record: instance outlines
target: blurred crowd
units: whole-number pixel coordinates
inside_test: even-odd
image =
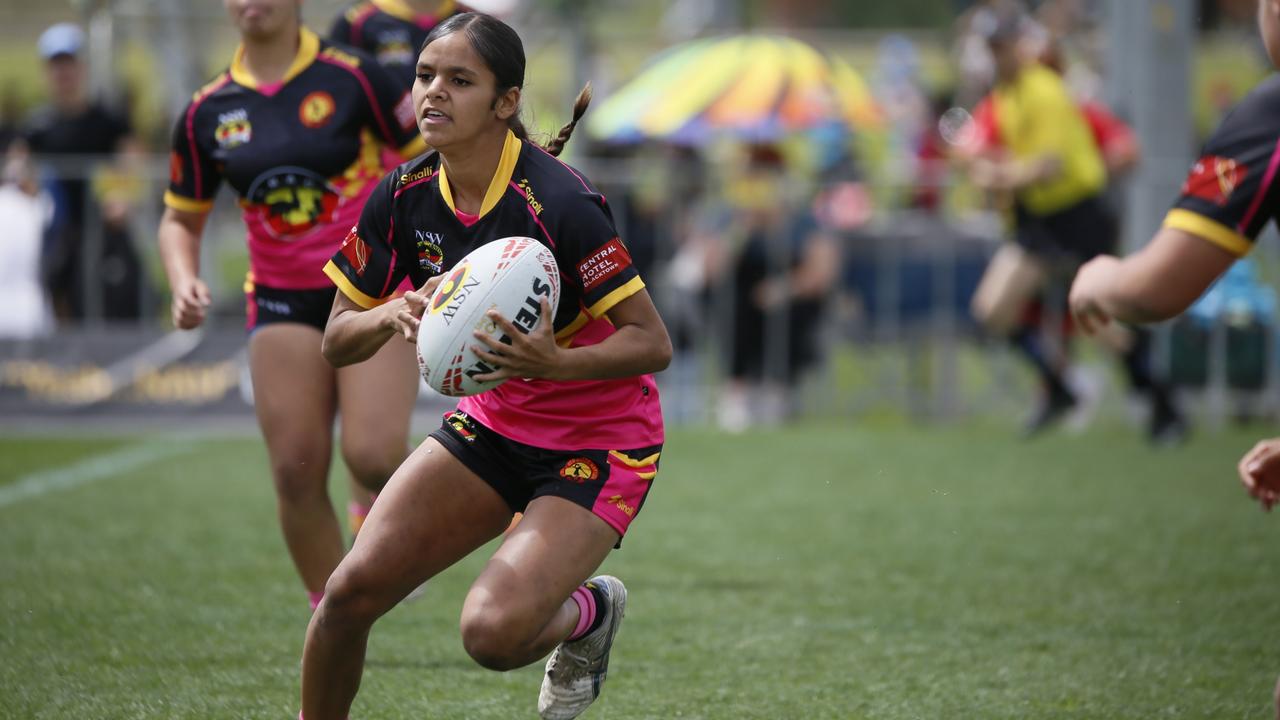
[[[973,246],[977,261],[969,276],[962,256],[950,284],[954,298],[929,297],[924,304],[956,301],[963,326],[994,334],[993,328],[1033,322],[1037,360],[1059,370],[1067,364],[1070,330],[1051,309],[1060,306],[1062,267],[1011,303],[989,287],[992,268],[981,269],[1002,238],[1013,234],[1018,192],[983,180],[980,153],[984,103],[1002,77],[996,42],[1010,41],[1019,65],[1043,67],[1055,74],[1076,102],[1093,135],[1109,181],[1102,200],[1116,213],[1115,185],[1141,158],[1133,130],[1103,104],[1100,3],[1087,0],[980,0],[957,15],[947,50],[951,75],[942,81],[925,76],[918,39],[889,33],[877,44],[874,65],[866,79],[877,117],[868,123],[813,123],[798,132],[727,133],[714,139],[630,138],[624,143],[601,137],[575,161],[589,166],[620,211],[618,220],[680,347],[686,350],[670,374],[696,380],[705,370],[703,349],[711,338],[718,374],[728,380],[717,397],[717,420],[728,429],[778,422],[791,415],[804,374],[821,366],[830,338],[885,306],[868,274],[875,238],[913,227],[926,244],[956,240],[959,214],[991,218],[989,243]],[[158,148],[142,148],[120,106],[88,93],[85,33],[73,24],[58,24],[42,33],[33,47],[43,65],[47,103],[13,125],[0,128],[4,157],[0,218],[5,228],[0,337],[34,337],[88,321],[160,321],[163,299],[148,270],[152,237],[132,216],[143,194],[155,191],[138,170]],[[899,294],[934,292],[914,284],[906,273]],[[1001,267],[1003,283],[1016,282],[1020,269]],[[1054,408],[1057,378],[1046,381],[1049,407]],[[899,252],[909,252],[913,238],[894,236]],[[972,319],[964,307],[975,290]]]

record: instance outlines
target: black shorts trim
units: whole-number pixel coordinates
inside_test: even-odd
[[[315,289],[279,289],[251,283],[246,292],[246,329],[251,333],[262,326],[278,323],[298,323],[311,326],[323,332],[331,311],[336,291],[335,287]]]

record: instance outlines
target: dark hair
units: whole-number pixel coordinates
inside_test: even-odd
[[[522,42],[519,36],[509,25],[490,15],[473,11],[452,16],[432,29],[424,40],[418,54],[434,41],[456,32],[465,31],[469,42],[495,76],[497,96],[513,88],[523,88],[526,65],[526,59]],[[585,112],[591,99],[591,87],[589,83],[580,92],[575,102],[571,121],[561,128],[557,136],[543,147],[549,154],[558,155],[564,148],[578,122]],[[508,121],[508,126],[519,139],[533,142],[519,115],[518,108]]]

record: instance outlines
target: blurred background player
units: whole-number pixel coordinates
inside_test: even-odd
[[[130,175],[130,163],[136,163],[142,151],[125,118],[89,95],[87,65],[83,56],[86,36],[77,25],[62,22],[50,27],[39,36],[37,46],[44,68],[50,103],[32,114],[23,135],[36,163],[54,177],[48,184],[56,207],[49,230],[46,264],[47,282],[57,317],[61,323],[78,323],[90,315],[108,320],[135,320],[141,317],[146,288],[140,256],[133,245],[128,225],[132,199],[124,185],[108,183],[95,185],[102,161],[116,166],[116,177]],[[86,307],[85,289],[98,282],[102,283],[101,305]]]
[[[1027,20],[1019,10],[1005,10],[975,17],[994,57],[995,87],[975,110],[976,143],[967,150],[969,175],[977,186],[1009,198],[1015,241],[1002,246],[991,261],[973,298],[973,313],[989,331],[1009,339],[1036,370],[1043,388],[1043,400],[1024,426],[1024,436],[1032,436],[1053,425],[1077,405],[1077,397],[1067,385],[1060,358],[1047,347],[1037,324],[1023,322],[1027,304],[1065,273],[1100,253],[1112,251],[1118,240],[1116,223],[1102,199],[1107,177],[1103,156],[1083,114],[1057,74],[1027,56],[1023,41]],[[1149,335],[1139,330],[1115,339],[1130,385],[1150,399],[1149,437],[1157,443],[1177,442],[1185,433],[1185,424],[1165,383],[1153,376],[1149,364]]]
[[[512,342],[476,339],[479,356],[498,370],[474,378],[508,380],[487,392],[461,399],[455,412],[400,467],[376,503],[352,550],[336,570],[309,628],[303,661],[303,715],[311,720],[345,719],[358,688],[370,627],[413,589],[501,534],[515,510],[525,513],[469,588],[460,622],[464,648],[481,666],[499,671],[523,667],[551,653],[538,702],[541,717],[565,720],[578,716],[598,696],[627,597],[623,583],[610,576],[591,577],[642,509],[657,468],[665,433],[654,373],[668,365],[672,348],[666,329],[617,232],[608,202],[577,171],[556,159],[590,101],[589,89],[578,95],[571,121],[545,149],[529,140],[519,114],[525,67],[523,44],[513,29],[490,16],[470,13],[453,17],[431,32],[419,57],[412,97],[424,140],[436,150],[386,177],[367,203],[358,228],[325,268],[340,288],[325,336],[325,353],[337,366],[359,361],[386,345],[414,341],[426,301],[441,275],[473,248],[509,236],[535,237],[554,251],[564,285],[555,318],[544,300],[539,326],[526,336],[494,311],[489,316]],[[413,228],[442,229],[439,253],[429,257],[420,252]],[[387,291],[406,275],[423,289],[394,300]]]
[[[158,239],[173,295],[173,325],[186,330],[203,324],[212,298],[199,273],[199,242],[219,184],[225,180],[240,197],[250,253],[250,276],[246,283],[250,363],[256,413],[267,445],[285,540],[314,606],[343,553],[342,538],[327,488],[335,414],[342,416],[341,454],[353,478],[370,491],[379,489],[407,454],[409,420],[418,382],[412,347],[389,346],[365,362],[336,371],[320,355],[321,341],[335,290],[321,268],[359,217],[360,210],[382,173],[381,146],[399,147],[409,157],[421,151],[408,94],[367,56],[329,45],[300,23],[301,0],[225,0],[226,9],[242,39],[229,68],[197,93],[174,127],[170,182]]]
[[[377,60],[407,90],[413,85],[417,55],[428,33],[437,25],[452,15],[469,10],[466,6],[452,0],[362,0],[351,4],[335,19],[329,33],[330,40],[363,50]]]

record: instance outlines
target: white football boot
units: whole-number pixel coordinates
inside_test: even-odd
[[[625,613],[627,592],[622,582],[613,576],[601,575],[588,580],[587,584],[600,590],[605,599],[603,606],[596,611],[606,613],[599,626],[593,631],[576,640],[560,643],[547,662],[538,702],[539,715],[544,720],[571,720],[582,714],[598,696],[607,675],[610,650]]]

